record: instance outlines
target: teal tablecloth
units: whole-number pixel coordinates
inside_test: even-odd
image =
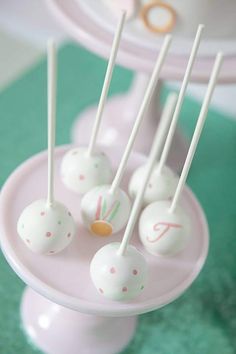
[[[200,200],[206,213],[210,225],[211,239],[210,251],[207,263],[201,274],[190,289],[176,301],[160,310],[141,316],[136,336],[124,354],[236,354],[236,207],[236,123],[214,111],[210,112],[193,165],[188,182]],[[0,111],[1,115],[0,134],[0,183],[2,184],[17,165],[33,154],[46,148],[46,63],[44,59],[9,87],[0,93]],[[73,45],[67,45],[59,52],[59,74],[57,144],[69,143],[71,126],[77,114],[87,106],[98,101],[106,65],[104,61]],[[29,345],[20,327],[19,302],[24,285],[9,267],[1,254],[0,256],[0,354],[31,354],[39,352]],[[199,109],[199,104],[187,98],[182,111],[181,124],[186,134],[191,134]],[[132,72],[117,67],[112,82],[111,94],[128,89],[132,78]],[[166,89],[162,97],[166,95]]]

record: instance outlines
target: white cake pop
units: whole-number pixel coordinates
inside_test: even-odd
[[[107,156],[102,152],[96,151],[95,147],[104,109],[107,96],[111,80],[119,45],[120,44],[121,36],[125,21],[126,13],[122,11],[121,15],[115,35],[107,68],[106,74],[95,120],[88,148],[79,148],[71,150],[66,153],[62,161],[61,170],[62,181],[68,189],[79,194],[83,194],[98,185],[110,183],[112,178],[112,171],[111,164]]]
[[[79,147],[68,151],[64,157],[62,162],[61,169],[61,176],[64,183],[68,188],[76,192],[83,194],[85,193],[95,186],[110,182],[112,175],[112,171],[109,159],[103,152],[95,152],[91,155],[88,155],[88,149],[84,147]]]
[[[146,206],[151,203],[155,201],[162,200],[167,200],[173,197],[178,181],[178,177],[169,167],[165,166],[164,167],[161,174],[159,174],[159,164],[156,164],[152,172],[145,194],[143,202],[143,206]],[[130,181],[129,186],[129,195],[134,199],[138,189],[145,173],[146,166],[144,165],[138,168],[133,174]]]
[[[152,203],[145,208],[141,215],[139,223],[139,232],[141,241],[149,253],[156,255],[163,255],[163,256],[175,254],[183,249],[187,243],[191,228],[190,224],[190,220],[187,216],[185,211],[179,205],[176,209],[174,213],[170,213],[169,210],[171,203],[170,201],[159,201]]]
[[[60,203],[54,202],[51,207],[47,205],[47,200],[43,199],[35,201],[25,208],[18,219],[17,228],[18,233],[27,246],[34,252],[40,254],[46,254],[51,255],[59,252],[69,245],[73,238],[75,233],[75,224],[71,215],[71,214],[65,206]]]
[[[71,214],[65,206],[55,201],[53,193],[54,171],[54,157],[55,135],[55,102],[56,80],[56,69],[55,46],[54,41],[49,41],[48,44],[48,195],[47,200],[36,200],[24,209],[18,220],[17,227],[18,234],[25,243],[29,249],[36,253],[41,254],[51,255],[61,251],[71,242],[74,236],[76,227]]]
[[[179,252],[185,248],[188,240],[191,236],[191,225],[190,218],[187,211],[182,208],[178,203],[181,193],[185,184],[190,167],[206,118],[209,105],[216,83],[222,62],[222,54],[218,53],[216,59],[208,87],[197,123],[192,139],[186,159],[172,202],[168,201],[160,201],[152,203],[145,208],[141,215],[139,223],[139,231],[140,239],[148,252],[155,255],[167,256],[171,256]]]
[[[165,165],[171,145],[179,115],[188,83],[190,77],[201,39],[202,34],[204,27],[203,25],[199,25],[193,45],[187,67],[178,98],[177,103],[175,98],[170,98],[170,105],[166,109],[166,116],[168,117],[172,116],[172,112],[174,111],[170,127],[159,163],[156,164],[154,168],[144,196],[143,202],[144,206],[149,204],[158,200],[167,200],[172,198],[178,182],[178,177],[170,168]],[[145,165],[136,170],[131,178],[129,186],[129,193],[132,198],[134,198],[140,186],[145,169]]]
[[[93,258],[90,267],[91,278],[96,288],[100,293],[102,295],[112,300],[125,301],[133,299],[143,291],[147,281],[147,263],[143,255],[133,246],[129,245],[142,204],[142,199],[153,167],[155,163],[156,155],[160,147],[160,141],[157,134],[156,134],[148,161],[145,175],[141,186],[135,199],[127,225],[124,234],[123,238],[121,243],[112,243],[105,246],[98,251]]]
[[[128,219],[131,205],[129,198],[124,191],[120,188],[120,184],[123,177],[132,148],[139,129],[144,118],[147,107],[149,103],[155,87],[171,41],[171,36],[167,35],[165,39],[147,88],[139,111],[127,145],[114,179],[111,185],[104,185],[99,187],[101,188],[96,187],[83,196],[81,207],[81,213],[84,224],[88,229],[92,233],[99,236],[108,236],[121,230],[125,225]]]
[[[126,193],[122,189],[118,188],[114,193],[110,193],[111,185],[102,185],[94,188],[85,195],[82,200],[81,207],[81,213],[84,225],[90,230],[93,234],[101,236],[109,236],[112,234],[117,232],[123,228],[127,221],[130,212],[131,204],[129,199]]]
[[[121,256],[117,253],[121,244],[115,242],[104,246],[96,253],[92,260],[90,267],[90,272],[92,280],[95,286],[100,293],[111,300],[120,301],[124,301],[132,299],[139,295],[142,290],[143,290],[146,283],[147,275],[147,265],[145,260],[141,253],[134,247],[130,245],[127,248],[125,256]]]

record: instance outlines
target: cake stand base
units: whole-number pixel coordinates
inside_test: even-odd
[[[131,88],[127,93],[114,96],[108,99],[104,110],[101,127],[99,133],[97,143],[108,148],[112,146],[120,146],[124,149],[128,141],[141,102],[148,82],[148,75],[138,73],[134,78]],[[146,154],[148,154],[159,122],[161,111],[159,97],[162,83],[160,81],[156,88],[147,111],[139,133],[136,139],[133,150]],[[97,105],[89,108],[80,114],[75,122],[72,131],[72,142],[80,145],[87,145],[90,138],[97,110]],[[171,167],[176,171],[180,172],[186,157],[188,146],[187,140],[177,128],[170,151],[167,163]]]
[[[24,292],[21,305],[21,316],[24,329],[32,342],[34,344],[45,353],[50,354],[113,354],[118,353],[124,349],[133,337],[135,332],[137,320],[137,316],[127,317],[102,317],[84,314],[68,309],[53,302],[48,300],[31,289],[27,287]]]

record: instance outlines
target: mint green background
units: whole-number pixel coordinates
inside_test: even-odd
[[[211,239],[210,251],[206,266],[199,277],[188,291],[175,302],[158,311],[140,316],[139,326],[135,338],[123,354],[232,354],[236,353],[236,231],[236,124],[222,115],[214,111],[210,111],[200,144],[195,157],[188,182],[201,202],[210,224]],[[0,110],[1,114],[0,135],[0,184],[2,185],[8,176],[22,161],[46,147],[46,62],[43,60],[0,94]],[[69,143],[71,126],[78,112],[98,100],[106,65],[104,61],[82,49],[70,44],[59,50],[58,108],[57,144]],[[0,253],[0,354],[31,354],[39,352],[28,343],[20,327],[19,304],[24,285],[9,267]],[[200,106],[190,99],[186,99],[181,115],[181,126],[185,133],[191,135]],[[112,83],[111,94],[127,90],[132,79],[132,73],[117,66]],[[166,97],[167,89],[162,92],[162,98]]]

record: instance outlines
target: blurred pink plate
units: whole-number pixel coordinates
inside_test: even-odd
[[[77,41],[88,49],[106,58],[109,57],[114,30],[117,22],[111,15],[107,25],[105,17],[102,26],[99,21],[95,21],[94,16],[88,11],[90,3],[84,0],[82,5],[80,0],[47,0],[46,3],[53,14],[61,24],[63,28]],[[156,38],[150,47],[146,46],[144,41],[137,37],[135,41],[126,39],[126,32],[124,32],[117,59],[118,63],[133,70],[145,72],[151,72],[153,68],[160,45],[163,40]],[[175,37],[172,45],[173,49],[168,56],[163,68],[161,78],[172,80],[182,80],[185,71],[192,42],[192,41],[185,42],[180,45],[179,39]],[[191,81],[204,83],[208,82],[214,59],[213,54],[211,50],[213,43],[203,41],[200,47],[200,54],[195,63],[191,77]],[[220,77],[218,83],[236,83],[236,45],[230,45],[231,54],[226,54]],[[223,46],[226,42],[221,42],[215,41],[214,51],[223,50],[228,53]],[[100,12],[97,13],[97,19],[100,18]],[[112,28],[106,28],[112,23]],[[203,47],[206,49],[202,52]]]
[[[143,25],[139,17],[127,22],[124,31],[124,40],[139,47],[145,48],[152,51],[160,47],[163,40],[163,35],[159,36],[147,30]],[[104,0],[76,0],[78,4],[78,12],[80,7],[85,12],[86,16],[97,24],[102,28],[110,33],[114,33],[114,26],[117,21],[116,17]],[[220,48],[226,55],[236,55],[236,40],[232,39],[205,39],[205,37],[200,47],[199,56],[214,56]],[[188,56],[191,49],[193,39],[181,37],[179,34],[175,34],[175,39],[169,53],[175,55]]]
[[[66,189],[60,179],[59,170],[62,157],[69,146],[57,148],[56,153],[56,176],[55,187],[56,199],[67,205],[73,214],[78,225],[78,233],[70,246],[60,254],[52,256],[42,256],[31,253],[18,236],[16,230],[16,224],[20,213],[29,203],[46,195],[47,161],[47,154],[44,152],[33,157],[24,163],[11,175],[2,189],[0,202],[1,231],[0,235],[2,249],[9,263],[22,280],[39,293],[52,301],[69,308],[85,313],[106,316],[126,316],[138,314],[157,309],[169,303],[178,297],[190,286],[201,270],[207,257],[209,237],[207,223],[203,212],[197,200],[189,188],[185,188],[181,202],[186,209],[192,221],[192,234],[187,248],[181,253],[169,259],[157,258],[146,253],[139,241],[137,231],[135,231],[132,242],[144,253],[149,265],[149,278],[148,283],[141,296],[132,301],[125,303],[119,303],[107,300],[97,292],[90,279],[89,270],[90,261],[97,250],[108,242],[121,240],[122,232],[109,238],[101,238],[90,235],[81,224],[80,211],[80,198]],[[123,187],[127,190],[127,184],[133,170],[145,161],[144,156],[134,153],[130,158],[128,170],[124,179]],[[106,152],[113,162],[113,167],[118,165],[121,153],[117,149],[111,149]]]

